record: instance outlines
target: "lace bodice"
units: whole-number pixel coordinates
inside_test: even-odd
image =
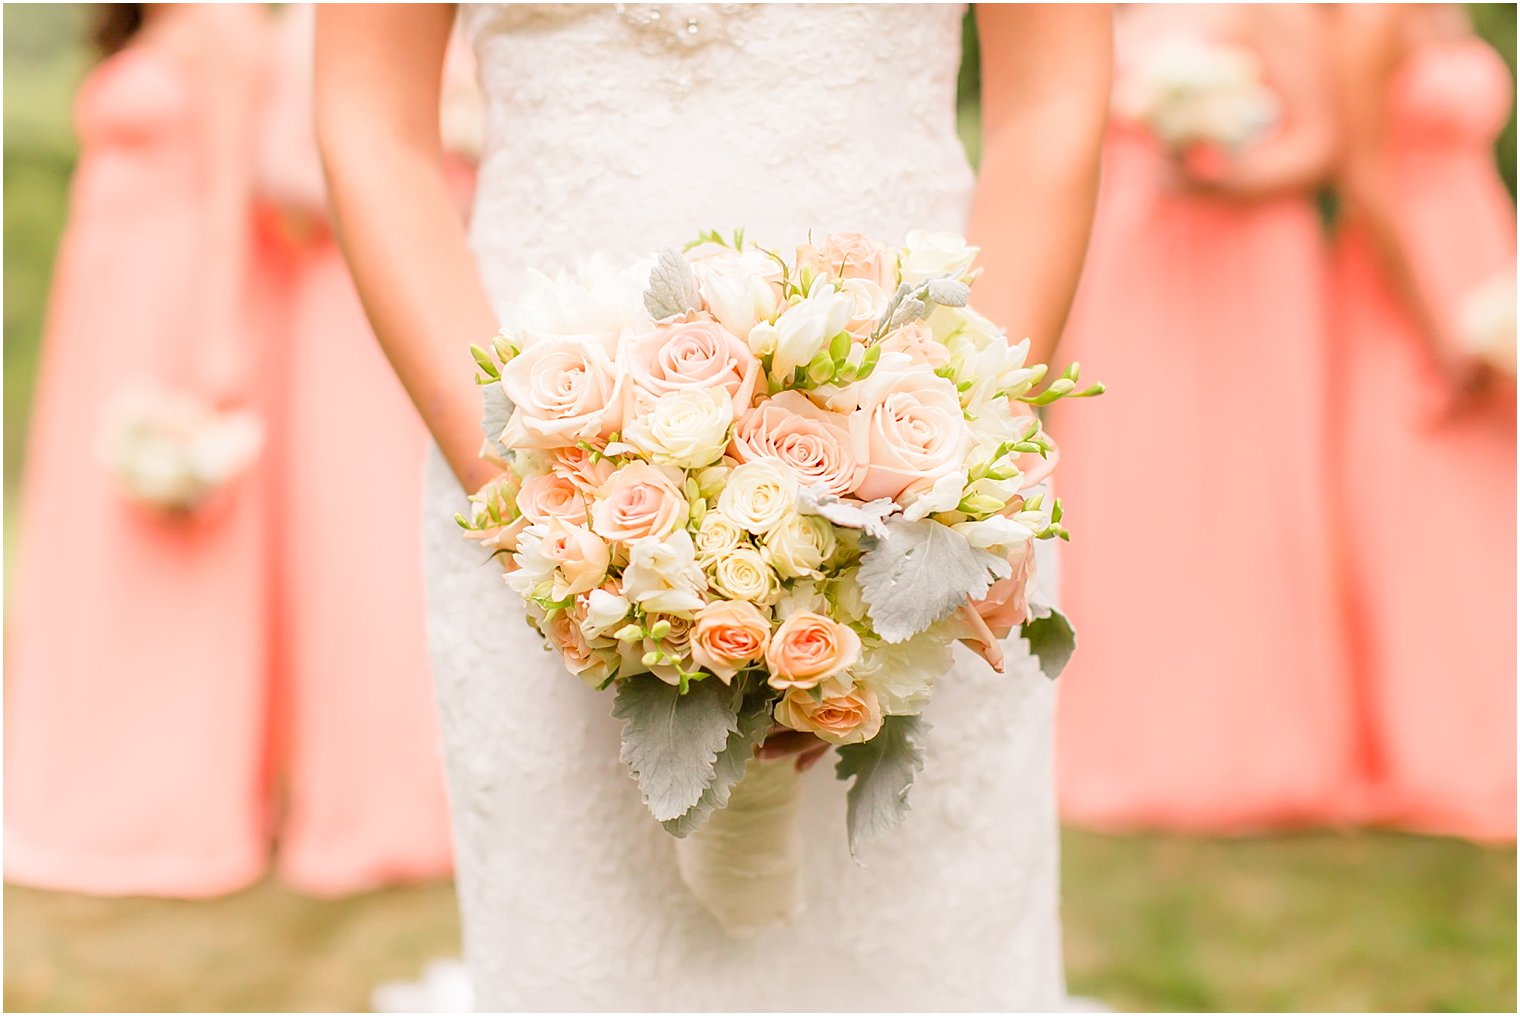
[[[1021,644],[1009,644],[1010,674],[998,675],[967,653],[941,682],[927,717],[937,727],[908,821],[854,864],[845,848],[843,787],[826,761],[804,777],[805,911],[792,927],[729,939],[679,882],[672,840],[650,819],[618,756],[619,733],[609,698],[570,678],[521,617],[521,603],[452,522],[462,494],[436,452],[430,464],[426,506],[430,636],[447,752],[466,952],[482,1006],[491,1010],[1049,1010],[1063,1003],[1050,733],[1053,686],[1034,671]],[[964,230],[973,180],[954,127],[962,9],[945,6],[666,5],[513,7],[464,7],[480,70],[488,121],[471,236],[488,289],[499,306],[510,302],[525,270],[568,266],[597,252],[624,258],[685,241],[701,229],[743,226],[759,241],[785,247],[814,232],[851,228],[894,242],[910,228]]]
[[[475,245],[493,289],[525,266],[552,267],[574,253],[626,256],[686,240],[702,229],[747,225],[757,240],[790,244],[812,229],[859,228],[890,240],[925,222],[960,229],[973,178],[956,133],[955,111],[962,8],[957,5],[465,5],[461,16],[476,49],[488,112],[477,202]]]

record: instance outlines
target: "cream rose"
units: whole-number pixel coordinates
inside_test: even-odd
[[[629,414],[623,433],[623,439],[655,462],[691,470],[706,466],[722,457],[734,415],[732,401],[723,390],[679,390],[651,399],[640,390],[632,388],[632,404],[636,411]]]
[[[622,575],[622,594],[631,601],[640,604],[646,611],[685,616],[691,615],[703,605],[702,593],[706,585],[702,572],[697,566],[690,536],[684,529],[677,529],[664,540],[644,539],[633,543],[629,549],[629,562]]]
[[[865,280],[882,290],[896,290],[897,257],[895,253],[858,232],[840,232],[827,235],[820,244],[805,244],[797,247],[796,260],[798,267],[810,267],[815,271],[843,280],[856,279]]]
[[[758,551],[748,547],[741,547],[706,558],[703,565],[711,587],[725,598],[767,604],[773,603],[780,594],[781,589],[779,577]]]
[[[697,613],[689,641],[692,660],[699,666],[711,671],[727,685],[740,670],[763,659],[771,631],[769,619],[752,603],[744,601],[719,601],[707,604]]]
[[[888,301],[889,294],[869,279],[852,278],[843,280],[839,285],[840,290],[851,299],[850,315],[844,329],[856,340],[865,340],[875,332]]]
[[[730,397],[734,417],[749,408],[760,376],[760,361],[743,341],[714,320],[699,320],[658,325],[651,331],[630,340],[625,347],[629,384],[655,397],[682,390],[721,390]]]
[[[773,634],[765,656],[770,672],[769,685],[780,690],[813,688],[823,681],[845,672],[858,661],[861,650],[861,640],[853,630],[823,615],[809,611],[799,611],[788,617]]]
[[[895,498],[911,485],[925,490],[941,479],[962,469],[968,433],[955,386],[923,366],[900,371],[874,373],[862,386],[861,407],[849,417],[856,446],[866,448],[869,465],[855,496],[867,501],[882,497]]]
[[[737,466],[728,475],[728,483],[718,497],[718,512],[741,529],[758,534],[767,532],[797,507],[797,477],[778,459],[755,459]]]
[[[819,568],[834,552],[836,544],[832,525],[820,517],[799,515],[794,513],[785,518],[765,535],[762,555],[783,578],[822,578]]]
[[[949,275],[963,276],[971,267],[980,248],[968,246],[962,236],[949,232],[933,232],[919,229],[907,233],[901,259],[901,282],[916,284],[937,276]]]
[[[517,497],[517,503],[523,515],[535,523],[547,523],[551,518],[575,525],[586,525],[588,512],[585,494],[570,481],[551,472],[530,477],[524,481]]]
[[[683,493],[674,481],[658,467],[635,461],[619,468],[597,492],[592,511],[593,529],[607,539],[626,543],[646,539],[663,539],[683,524],[687,518],[688,506]]]
[[[501,386],[515,407],[501,438],[508,447],[560,448],[610,435],[621,423],[622,379],[614,360],[618,337],[614,334],[544,338],[532,342],[502,368]]]
[[[703,518],[694,538],[696,553],[699,559],[705,559],[746,545],[746,536],[743,529],[716,512],[708,512]]]
[[[866,445],[856,441],[847,416],[819,408],[799,391],[784,391],[765,401],[741,418],[735,429],[731,451],[742,463],[772,457],[789,467],[800,485],[806,487],[821,485],[830,493],[842,496],[853,491],[865,476]]]
[[[811,733],[832,744],[841,745],[864,742],[875,736],[882,727],[882,712],[876,696],[869,688],[857,686],[847,690],[826,686],[822,700],[815,700],[811,691],[795,688],[789,691],[775,707],[775,719],[790,729]]]
[[[605,577],[610,563],[610,552],[606,542],[588,529],[552,518],[547,525],[547,531],[540,546],[540,553],[555,564],[558,570],[554,591],[555,598],[561,599],[588,591],[600,585]]]

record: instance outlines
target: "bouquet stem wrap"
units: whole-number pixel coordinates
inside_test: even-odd
[[[766,928],[788,924],[802,909],[800,870],[802,840],[797,820],[801,782],[793,757],[772,760],[751,759],[743,779],[734,787],[728,806],[715,812],[703,826],[688,837],[676,841],[678,867],[685,884],[733,937],[744,937]]]

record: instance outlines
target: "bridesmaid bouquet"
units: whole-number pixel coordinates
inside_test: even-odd
[[[1279,114],[1277,97],[1265,84],[1257,57],[1247,49],[1189,36],[1177,36],[1162,42],[1147,51],[1145,57],[1121,74],[1115,100],[1116,111],[1126,118],[1140,123],[1173,152],[1180,154],[1197,147],[1238,151],[1272,128]]]
[[[246,470],[257,457],[263,442],[263,427],[256,416],[246,411],[221,411],[188,392],[144,381],[127,384],[115,394],[104,409],[98,447],[99,457],[132,500],[168,511],[188,511],[197,507]]]
[[[959,639],[1002,671],[1001,639],[1017,628],[1051,678],[1058,674],[1075,646],[1072,630],[1057,610],[1031,601],[1035,540],[1063,537],[1061,503],[1036,489],[1055,459],[1033,407],[1101,393],[1101,385],[1080,388],[1076,364],[1054,378],[968,303],[976,251],[955,235],[914,231],[899,249],[848,233],[801,246],[792,257],[745,244],[742,231],[729,238],[708,232],[687,247],[626,268],[591,263],[574,275],[536,276],[491,349],[472,348],[486,400],[483,455],[502,469],[457,519],[465,534],[505,560],[507,582],[525,601],[529,621],[583,682],[615,693],[614,714],[624,721],[622,754],[653,816],[678,838],[697,834],[678,855],[688,883],[732,930],[786,918],[794,908],[798,846],[789,818],[796,806],[796,766],[754,761],[757,746],[777,728],[811,733],[838,748],[851,850],[898,822],[922,760],[923,710]]]
[[[1478,287],[1463,302],[1460,312],[1460,337],[1465,351],[1512,377],[1516,374],[1516,286],[1514,272],[1507,272]]]

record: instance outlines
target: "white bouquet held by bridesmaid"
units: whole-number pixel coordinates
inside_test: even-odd
[[[1259,60],[1249,49],[1181,34],[1147,49],[1145,59],[1121,72],[1115,98],[1116,113],[1146,126],[1164,145],[1177,152],[1198,144],[1239,150],[1272,128],[1279,116],[1279,100],[1264,81]]]
[[[1459,335],[1464,351],[1510,376],[1516,375],[1516,289],[1515,276],[1513,270],[1501,274],[1473,290],[1464,301],[1460,310]]]
[[[96,454],[132,500],[167,511],[181,512],[195,509],[249,468],[257,457],[263,442],[263,426],[255,414],[240,410],[220,410],[190,392],[141,379],[123,385],[104,407]]]
[[[457,520],[468,537],[502,558],[532,624],[573,673],[595,689],[612,688],[624,727],[622,753],[653,817],[688,844],[679,852],[682,873],[699,898],[735,932],[790,918],[797,906],[796,770],[791,761],[759,762],[755,749],[776,728],[807,732],[837,747],[851,850],[898,822],[923,759],[923,710],[959,639],[1002,670],[1001,639],[1018,629],[1050,678],[1058,674],[1075,646],[1072,629],[1055,609],[1030,601],[1036,540],[1063,537],[1060,502],[1036,490],[1055,458],[1032,407],[1101,393],[1101,385],[1080,387],[1076,364],[1054,379],[968,304],[976,251],[955,235],[914,232],[896,249],[855,234],[836,234],[798,248],[793,257],[745,244],[742,230],[730,238],[709,232],[687,247],[625,268],[591,263],[572,275],[536,277],[489,350],[473,348],[486,400],[484,456],[502,469]]]

